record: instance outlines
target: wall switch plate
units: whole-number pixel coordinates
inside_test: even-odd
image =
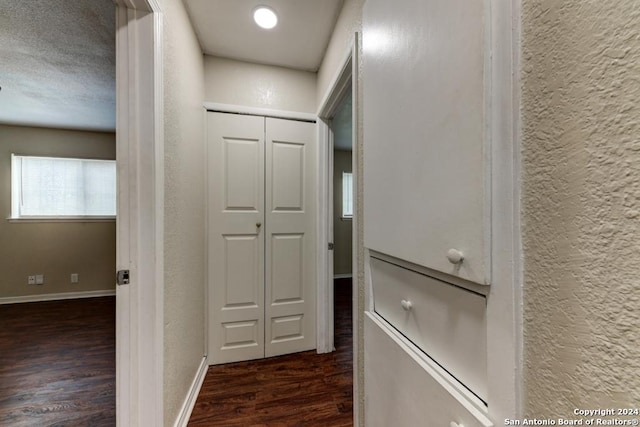
[[[40,284],[44,284],[44,275],[36,275],[36,280],[35,284],[42,285]]]
[[[35,285],[36,283],[36,276],[34,275],[30,276],[28,276],[28,284],[31,285]]]
[[[71,283],[78,283],[79,281],[79,275],[76,273],[72,273],[70,279]]]

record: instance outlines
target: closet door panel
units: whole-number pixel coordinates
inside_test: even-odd
[[[208,245],[209,267],[209,355],[211,364],[223,363],[264,357],[264,235],[263,229],[264,214],[264,118],[217,113],[208,113],[208,222],[209,226]]]
[[[273,142],[271,149],[273,162],[272,171],[272,207],[273,211],[293,212],[302,212],[304,208],[305,156],[305,150],[308,148],[303,144],[284,142]]]
[[[266,204],[265,215],[267,247],[266,258],[265,353],[267,357],[312,349],[316,347],[315,318],[315,252],[314,248],[315,212],[315,139],[316,129],[315,124],[288,120],[266,118]]]

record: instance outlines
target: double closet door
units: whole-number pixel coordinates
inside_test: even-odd
[[[209,363],[215,364],[262,358],[308,350],[316,348],[315,269],[315,190],[316,127],[313,123],[235,114],[208,112],[208,179]]]

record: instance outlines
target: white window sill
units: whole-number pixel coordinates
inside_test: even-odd
[[[74,223],[103,222],[115,222],[116,218],[115,216],[92,216],[88,217],[78,216],[65,216],[61,217],[22,217],[16,218],[10,217],[6,220],[11,223],[19,223],[42,222],[51,222],[55,223],[59,222],[63,223],[76,222]]]

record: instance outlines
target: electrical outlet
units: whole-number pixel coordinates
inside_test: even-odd
[[[79,275],[76,273],[72,273],[70,279],[71,283],[78,283],[79,281]]]
[[[35,284],[40,285],[44,284],[44,275],[40,274],[42,275],[36,275]]]
[[[36,276],[34,275],[30,276],[28,276],[28,284],[31,285],[35,285],[36,283]]]

